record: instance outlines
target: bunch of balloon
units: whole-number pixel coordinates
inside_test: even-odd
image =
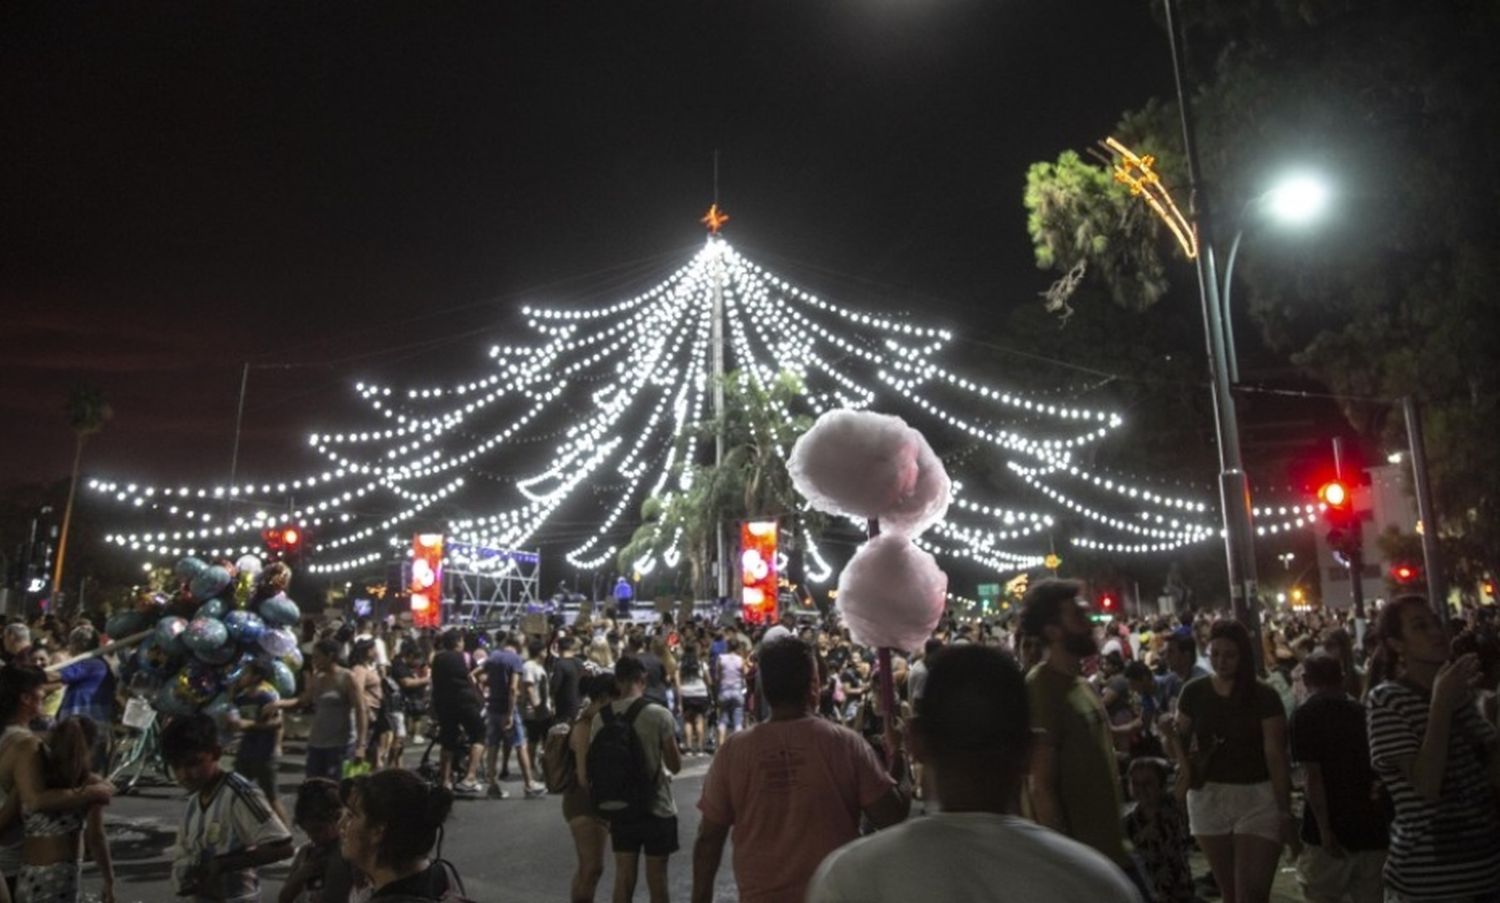
[[[300,607],[285,593],[291,579],[291,569],[279,561],[263,567],[257,558],[247,555],[234,562],[223,560],[211,564],[191,557],[176,562],[173,584],[166,592],[142,593],[131,608],[111,615],[105,629],[112,638],[148,632],[131,653],[122,657],[121,678],[137,692],[145,693],[159,714],[179,715],[202,711],[221,719],[231,705],[232,689],[249,662],[260,662],[278,696],[293,695],[302,658],[292,627],[301,619]]]

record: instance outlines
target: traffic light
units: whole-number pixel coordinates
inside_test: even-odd
[[[1330,548],[1348,557],[1360,548],[1361,538],[1353,503],[1353,494],[1351,488],[1341,480],[1335,479],[1324,483],[1318,490],[1318,497],[1324,506],[1324,514],[1330,528],[1326,538]]]
[[[1417,582],[1422,576],[1421,567],[1407,562],[1397,562],[1390,567],[1390,576],[1397,585],[1407,585]]]
[[[1104,591],[1099,597],[1099,610],[1104,613],[1111,614],[1115,614],[1118,610],[1118,600],[1114,593],[1109,591]]]
[[[267,526],[262,531],[262,539],[268,558],[275,560],[295,559],[300,557],[308,540],[308,531],[303,527],[290,524]]]

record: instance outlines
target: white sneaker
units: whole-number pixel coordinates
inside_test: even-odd
[[[526,787],[524,794],[526,799],[532,799],[541,797],[547,794],[546,786],[543,784],[541,785],[531,785]]]

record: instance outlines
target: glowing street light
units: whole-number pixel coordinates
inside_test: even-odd
[[[1239,383],[1239,371],[1233,331],[1231,300],[1234,266],[1241,242],[1248,227],[1261,221],[1272,221],[1285,226],[1300,227],[1319,219],[1327,207],[1331,192],[1325,181],[1309,173],[1300,172],[1289,174],[1260,195],[1246,202],[1225,262],[1221,316],[1225,339],[1228,377],[1231,383]]]
[[[1290,225],[1303,225],[1320,217],[1326,208],[1330,193],[1326,183],[1312,175],[1299,173],[1286,178],[1264,194],[1259,200],[1268,214],[1280,222]]]

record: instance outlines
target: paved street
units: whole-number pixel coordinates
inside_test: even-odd
[[[460,799],[447,829],[442,853],[460,869],[469,896],[478,901],[565,901],[574,862],[572,839],[562,817],[559,797],[523,800],[519,778],[512,766],[511,800]],[[175,787],[151,786],[116,800],[109,808],[106,821],[115,861],[118,903],[151,903],[171,899],[169,850],[183,809],[183,793]],[[679,822],[682,851],[674,857],[670,875],[673,899],[687,900],[691,882],[690,845],[699,824],[695,806],[710,759],[689,759],[674,784],[680,808]],[[299,746],[288,742],[288,755],[282,763],[282,796],[288,807],[303,773]],[[288,869],[285,864],[262,870],[264,900],[272,902]],[[717,899],[737,901],[726,851]],[[91,866],[85,870],[86,900],[97,900],[97,874]],[[614,875],[609,859],[597,899],[605,900]],[[647,899],[642,876],[636,898]]]
[[[469,896],[483,903],[506,901],[565,901],[574,860],[570,835],[562,819],[558,797],[523,800],[519,780],[513,769],[509,800],[460,799],[446,833],[442,853],[460,869]],[[173,786],[149,786],[116,800],[109,809],[106,821],[117,874],[118,903],[153,903],[171,899],[169,850],[183,809],[183,793]],[[673,859],[670,872],[672,899],[687,901],[691,882],[690,847],[698,825],[697,801],[710,759],[689,759],[673,784],[678,803],[681,850]],[[281,773],[282,796],[288,806],[303,773],[300,746],[289,742]],[[1284,861],[1272,901],[1286,903],[1299,900],[1289,861]],[[716,900],[738,901],[730,870],[731,851],[727,848],[717,883]],[[284,864],[262,870],[264,900],[273,901],[288,867]],[[85,872],[85,901],[97,901],[97,874],[90,865]],[[607,900],[613,877],[612,863],[606,858],[606,873],[595,899]],[[1207,871],[1201,856],[1195,856],[1194,875]],[[635,899],[647,899],[642,876]],[[419,754],[411,753],[410,762],[415,765]]]

